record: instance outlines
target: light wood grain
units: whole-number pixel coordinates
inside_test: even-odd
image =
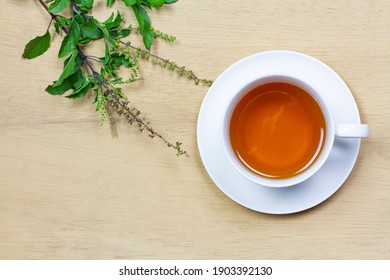
[[[16,0],[4,2],[0,11],[1,64],[0,71],[0,250],[0,259],[289,259],[390,259],[390,126],[390,1],[314,1],[294,0],[262,1],[182,0],[168,8],[152,13],[153,25],[160,30],[178,36],[178,41],[173,44],[157,42],[154,51],[195,70],[199,76],[214,79],[227,67],[239,59],[257,52],[274,49],[285,49],[303,52],[316,57],[334,68],[343,78],[352,90],[361,113],[362,121],[371,125],[371,138],[362,141],[361,151],[356,165],[349,179],[337,193],[321,205],[300,214],[275,216],[253,212],[231,201],[216,187],[205,171],[197,151],[196,136],[197,114],[207,90],[150,64],[142,63],[143,83],[125,88],[130,98],[160,132],[173,141],[180,140],[191,155],[190,159],[178,158],[158,140],[152,140],[118,120],[119,139],[112,139],[108,125],[99,127],[99,117],[92,104],[92,97],[74,101],[61,97],[50,96],[44,92],[45,86],[57,78],[61,71],[61,64],[56,57],[60,40],[55,34],[51,49],[43,56],[31,61],[23,60],[21,56],[26,41],[45,32],[49,17],[36,1]],[[100,3],[94,13],[103,19],[108,13],[102,0],[95,0]]]

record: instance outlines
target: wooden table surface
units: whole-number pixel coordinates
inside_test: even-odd
[[[3,3],[0,13],[1,39],[0,92],[0,259],[390,259],[390,111],[390,1],[326,1],[292,0],[264,1],[180,0],[177,4],[151,13],[153,26],[179,38],[174,44],[159,41],[154,47],[154,52],[193,69],[199,76],[214,79],[231,64],[248,55],[267,50],[286,49],[307,53],[325,62],[338,72],[352,90],[360,111],[362,121],[372,126],[370,138],[362,141],[359,157],[351,175],[338,192],[319,206],[298,214],[276,216],[254,212],[237,204],[224,195],[209,177],[201,161],[196,144],[196,126],[199,109],[208,90],[148,63],[141,62],[142,81],[125,89],[129,97],[161,133],[172,141],[181,140],[191,158],[178,158],[158,140],[152,140],[117,118],[118,138],[112,138],[109,125],[99,127],[99,114],[94,111],[93,95],[77,101],[45,94],[44,88],[60,75],[62,63],[56,58],[61,38],[54,34],[51,50],[39,58],[29,61],[21,58],[25,43],[46,30],[49,18],[37,1],[16,0]],[[110,13],[102,2],[93,13],[102,19]],[[119,2],[113,8],[125,8]],[[132,23],[132,11],[126,15]]]

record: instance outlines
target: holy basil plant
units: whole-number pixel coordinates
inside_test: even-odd
[[[154,39],[161,39],[172,43],[176,38],[153,28],[148,13],[155,8],[160,8],[177,2],[177,0],[122,0],[126,10],[113,13],[104,21],[97,20],[91,13],[95,0],[38,0],[42,7],[47,11],[51,18],[49,25],[44,34],[33,39],[26,45],[22,58],[31,59],[39,56],[46,52],[50,46],[51,37],[50,28],[53,24],[56,33],[64,35],[58,54],[59,59],[64,59],[62,72],[58,79],[48,86],[45,90],[52,95],[64,95],[71,100],[85,96],[88,92],[93,91],[95,97],[96,111],[100,111],[100,120],[101,126],[108,115],[113,134],[117,135],[111,111],[125,118],[131,126],[134,122],[138,127],[139,131],[146,131],[151,138],[158,137],[169,147],[173,148],[178,155],[188,156],[187,152],[181,148],[181,142],[172,143],[167,140],[150,125],[142,116],[139,110],[131,106],[121,86],[134,83],[139,80],[139,70],[137,61],[141,58],[175,72],[180,76],[184,76],[198,84],[211,85],[213,81],[199,78],[191,70],[187,70],[184,66],[179,66],[175,63],[150,52]],[[105,49],[104,56],[96,56],[88,54],[84,51],[84,47],[93,41],[99,41],[103,44]],[[132,32],[142,36],[145,49],[133,45],[126,39]],[[128,12],[133,13],[139,26],[124,25],[122,14]],[[118,70],[124,67],[128,69],[128,73],[126,77],[119,76]],[[70,9],[72,16],[66,17],[62,14],[66,9]],[[111,7],[116,0],[106,0],[107,7]]]

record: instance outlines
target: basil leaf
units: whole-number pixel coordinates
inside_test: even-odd
[[[76,65],[76,58],[78,55],[78,51],[76,50],[74,50],[68,61],[65,65],[62,73],[58,80],[54,84],[53,86],[56,87],[62,84],[65,79],[66,78],[71,74],[74,69]]]
[[[91,89],[92,85],[92,81],[90,77],[91,76],[86,75],[82,78],[84,79],[80,79],[74,86],[75,86],[75,89],[72,94],[71,94],[65,97],[73,99],[82,97],[83,96]]]
[[[164,5],[164,0],[147,0],[148,3],[149,1],[150,6],[153,7],[160,7]]]
[[[70,28],[68,33],[63,40],[60,49],[58,56],[61,58],[64,57],[73,51],[77,46],[78,42],[80,38],[80,27],[76,20],[73,20]]]
[[[114,20],[110,26],[107,28],[118,28],[121,24],[123,20],[121,13],[118,10],[116,18]]]
[[[140,27],[141,34],[143,35],[143,41],[145,46],[149,51],[153,42],[154,34],[154,33],[151,27],[150,22],[149,16],[147,14],[146,10],[139,5],[134,5],[132,7]]]
[[[65,93],[67,91],[73,88],[73,85],[82,78],[82,74],[81,70],[78,70],[77,72],[72,75],[71,75],[64,80],[61,85],[54,87],[54,81],[53,85],[49,85],[45,90],[50,94],[53,95],[61,95]]]
[[[124,1],[126,6],[131,6],[136,4],[137,2],[137,0],[122,0]]]
[[[69,6],[70,2],[70,0],[55,0],[54,3],[51,4],[49,8],[49,12],[52,13],[57,13],[61,12]]]
[[[107,0],[107,7],[111,7],[112,5],[115,1],[116,0]]]
[[[96,22],[97,21],[92,18],[89,18],[87,22],[84,24],[80,26],[81,36],[82,37],[92,39],[98,39],[102,37],[102,34],[99,29]]]
[[[112,13],[108,19],[103,22],[103,24],[107,29],[118,28],[121,24],[123,20],[121,13],[118,10],[116,16],[114,20],[114,13]]]
[[[23,55],[21,56],[24,58],[31,59],[41,55],[47,51],[50,46],[50,42],[51,36],[49,32],[48,31],[42,36],[38,36],[33,39],[28,43],[26,44]]]
[[[78,5],[82,11],[87,12],[92,9],[94,2],[94,0],[75,0],[76,4],[78,4]]]
[[[79,53],[77,53],[75,60],[75,65],[73,69],[72,69],[68,75],[68,76],[72,75],[78,71],[79,70],[80,70],[81,65],[83,61]],[[68,57],[64,62],[64,68],[68,63],[71,58],[72,59],[72,56]]]
[[[92,83],[88,83],[86,87],[82,88],[78,93],[73,93],[70,95],[66,96],[66,98],[74,99],[82,97],[86,95],[92,87]]]
[[[149,2],[146,1],[148,0],[142,0],[140,4],[149,8],[150,9],[152,9],[152,7]]]
[[[105,56],[102,60],[101,58],[101,63],[104,64],[108,64],[111,59],[111,56],[110,51],[108,45],[106,45],[105,48]]]
[[[154,33],[152,29],[150,27],[149,29],[145,29],[143,32],[143,40],[145,47],[149,50],[150,50],[153,43],[154,35]]]
[[[129,29],[125,28],[126,29],[118,30],[113,30],[109,32],[110,36],[116,37],[120,36],[120,38],[125,38],[130,35],[130,34],[132,30],[133,29]]]
[[[80,14],[74,14],[72,18],[72,20],[75,20],[79,25],[83,25],[83,24],[87,23],[88,19],[88,17],[85,17]]]

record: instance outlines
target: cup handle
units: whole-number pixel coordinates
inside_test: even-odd
[[[350,138],[364,138],[369,136],[369,126],[366,124],[337,124],[335,127],[335,134],[337,137]]]

